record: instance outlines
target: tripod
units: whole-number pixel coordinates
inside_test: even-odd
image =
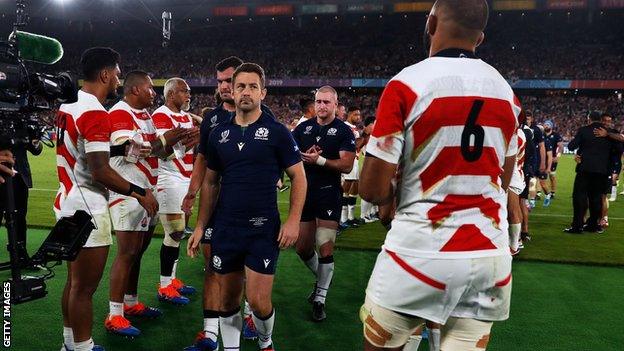
[[[13,187],[13,179],[10,177],[6,177],[4,185],[0,186],[0,190],[3,194],[2,198],[6,199],[5,210],[5,217],[6,219],[5,224],[8,234],[8,243],[7,248],[9,252],[9,262],[1,263],[0,266],[0,270],[11,269],[11,277],[13,281],[21,280],[21,273],[19,264],[18,241],[15,225],[15,215],[16,211]]]

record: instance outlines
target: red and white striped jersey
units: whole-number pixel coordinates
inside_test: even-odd
[[[402,177],[397,190],[397,211],[384,245],[388,250],[410,256],[428,258],[466,258],[509,255],[506,194],[501,185],[502,167],[506,157],[515,156],[517,151],[517,131],[520,106],[509,85],[496,69],[476,58],[470,58],[463,54],[450,57],[432,57],[404,69],[386,85],[378,106],[376,124],[367,148],[367,153],[402,167]]]
[[[109,115],[95,96],[81,90],[75,103],[61,105],[56,117],[57,137],[57,146],[56,151],[57,169],[60,185],[54,204],[54,209],[58,217],[73,215],[76,210],[88,208],[92,214],[101,214],[106,212],[108,208],[108,190],[103,185],[93,181],[86,159],[86,154],[92,152],[110,152],[109,142],[110,132]]]
[[[123,143],[130,138],[137,132],[141,134],[144,142],[149,142],[157,140],[156,129],[148,111],[135,109],[128,105],[125,101],[121,100],[112,107],[109,112],[110,116],[111,131],[110,142],[113,145],[118,145]],[[124,179],[141,187],[148,188],[153,188],[156,186],[158,177],[158,158],[153,156],[139,159],[137,163],[127,162],[122,155],[110,158],[110,164]]]
[[[182,158],[174,158],[166,160],[160,160],[160,167],[158,184],[158,188],[173,188],[178,187],[182,184],[188,184],[193,170],[193,150],[187,150]],[[156,110],[153,115],[153,119],[156,126],[158,135],[162,135],[169,130],[178,127],[189,128],[193,127],[192,118],[185,112],[175,113],[164,105]]]
[[[516,158],[517,162],[517,169],[522,179],[524,179],[524,171],[523,173],[525,158],[526,140],[526,136],[524,131],[522,127],[517,129],[518,145],[518,149]]]

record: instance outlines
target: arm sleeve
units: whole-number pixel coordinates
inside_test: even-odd
[[[110,151],[110,146],[111,128],[109,119],[109,115],[106,111],[100,110],[84,112],[77,120],[76,123],[77,128],[80,134],[85,140],[85,153],[96,152]]]
[[[518,154],[518,139],[517,130],[516,128],[516,132],[514,132],[511,139],[507,149],[506,156],[506,157],[510,157]]]
[[[157,135],[162,135],[169,130],[174,128],[173,122],[172,122],[170,117],[164,113],[157,113],[152,116],[152,118],[153,122],[156,129]]]
[[[398,80],[392,80],[387,84],[382,95],[377,109],[376,122],[375,127],[369,140],[367,147],[367,153],[390,163],[397,164],[402,155],[404,142],[404,123],[411,111],[417,99],[417,95],[412,89],[402,82]]]
[[[211,129],[210,126],[212,122],[210,121],[211,115],[206,113],[200,125],[200,142],[196,151],[202,154],[206,157],[207,156],[208,140],[211,133]]]
[[[341,138],[341,142],[339,147],[339,151],[357,152],[356,151],[356,138],[354,134],[350,129],[346,128],[345,127],[345,132],[343,133],[343,137]]]
[[[111,145],[118,145],[122,144],[126,140],[132,137],[132,135],[135,129],[133,122],[132,116],[126,111],[122,110],[117,110],[109,112],[110,128],[110,141]]]
[[[280,124],[278,127],[280,137],[277,146],[277,155],[278,163],[281,169],[286,169],[302,161],[299,148],[293,137],[286,127]]]
[[[205,141],[205,148],[203,153],[206,161],[206,167],[220,174],[221,168],[221,164],[215,143],[213,139],[213,134],[215,133],[210,133],[209,137]]]

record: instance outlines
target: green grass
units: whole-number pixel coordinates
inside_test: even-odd
[[[508,321],[495,324],[489,350],[620,350],[624,342],[624,322],[617,311],[624,293],[624,269],[619,267],[599,267],[519,261],[514,264],[513,293],[511,315]],[[328,318],[322,325],[309,322],[310,308],[305,299],[313,284],[313,278],[291,249],[281,253],[274,289],[274,302],[277,313],[274,341],[279,350],[325,350],[336,351],[361,350],[361,326],[357,312],[363,300],[365,287],[377,253],[368,251],[340,250],[336,252],[336,267],[335,278],[328,299]],[[108,311],[108,272],[116,246],[112,247],[105,275],[94,298],[94,339],[109,350],[180,350],[192,341],[197,331],[202,328],[201,299],[195,295],[188,306],[178,307],[159,304],[155,296],[159,265],[158,251],[161,241],[157,237],[151,245],[143,260],[139,291],[142,302],[163,308],[165,315],[161,319],[136,322],[144,335],[134,340],[127,340],[105,333],[102,322]],[[46,298],[12,307],[12,350],[58,350],[61,340],[60,296],[65,279],[65,268],[56,267],[57,276],[47,282],[49,294]],[[202,276],[202,260],[183,257],[179,266],[179,275],[189,283],[201,288]],[[47,233],[43,230],[30,230],[31,252]],[[256,350],[254,342],[243,342],[243,351]],[[4,246],[6,239],[5,231],[0,231],[0,246]],[[6,279],[9,273],[1,272],[0,279]],[[4,251],[0,259],[5,260],[7,256]]]
[[[558,170],[559,183],[555,199],[549,208],[542,208],[541,203],[532,213],[530,219],[530,229],[533,239],[525,250],[520,255],[518,259],[610,265],[624,265],[624,196],[620,196],[616,202],[611,203],[610,214],[611,227],[602,235],[570,235],[562,233],[562,229],[571,224],[572,202],[571,196],[574,173],[574,160],[569,156],[563,156],[560,162]],[[58,183],[56,175],[55,155],[53,149],[46,149],[41,156],[30,158],[35,188],[30,193],[28,223],[33,226],[50,227],[54,222],[52,206]],[[353,230],[348,230],[339,238],[338,245],[340,248],[378,250],[385,236],[385,232],[380,224],[377,223]],[[287,213],[288,193],[280,194],[280,209],[283,216]],[[157,233],[162,233],[162,229],[158,226]]]

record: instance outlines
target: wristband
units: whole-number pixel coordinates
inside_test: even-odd
[[[160,135],[159,138],[164,148],[165,147],[167,146],[167,142],[165,137],[163,136],[165,135]]]
[[[141,196],[145,196],[146,194],[146,190],[132,183],[130,183],[130,187],[127,193],[123,195],[131,196],[133,192]]]
[[[324,166],[326,163],[327,159],[325,157],[321,156],[319,156],[316,161],[316,164],[320,166]]]
[[[130,145],[130,140],[126,140],[123,144],[110,146],[110,157],[123,156],[125,156],[126,150],[126,146]]]

